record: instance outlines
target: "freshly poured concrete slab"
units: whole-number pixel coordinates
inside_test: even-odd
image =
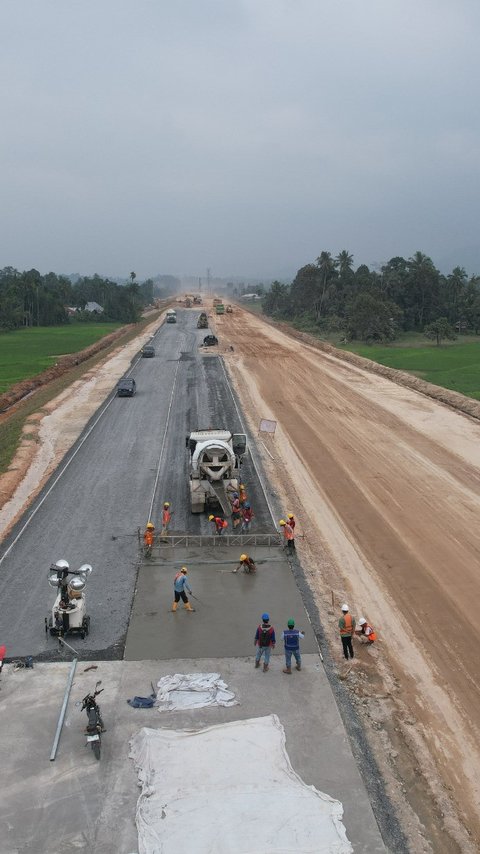
[[[68,854],[75,850],[87,854],[129,854],[138,851],[135,812],[139,790],[133,764],[129,756],[129,739],[142,727],[182,729],[199,729],[217,724],[276,713],[285,730],[287,752],[293,768],[304,781],[343,803],[343,821],[355,854],[385,854],[385,848],[319,656],[307,653],[303,659],[304,670],[286,677],[282,672],[283,657],[275,656],[269,673],[254,669],[251,660],[214,658],[164,661],[94,662],[96,670],[86,671],[87,662],[78,663],[56,760],[50,763],[49,758],[70,664],[36,664],[33,670],[13,672],[12,665],[6,665],[0,678],[0,710],[9,735],[0,741],[0,765],[2,769],[2,797],[0,801],[0,849],[3,854],[17,854],[22,851]],[[168,674],[218,671],[240,702],[235,706],[160,713],[155,709],[132,709],[125,700],[137,694],[146,696],[161,677]],[[98,762],[85,742],[84,729],[86,717],[76,704],[90,690],[99,678],[105,691],[99,697],[106,730],[102,738],[102,756]]]
[[[215,548],[209,547],[194,549],[166,547],[160,558],[143,564],[139,572],[136,591],[127,635],[124,659],[133,660],[208,657],[252,656],[255,652],[254,636],[263,612],[268,612],[277,634],[277,653],[282,651],[281,632],[287,626],[287,620],[293,616],[297,627],[305,631],[305,638],[301,643],[302,653],[318,652],[318,648],[289,565],[281,548],[262,546],[249,549],[249,553],[257,563],[257,572],[253,575],[231,571],[238,565],[241,549],[215,544]],[[171,612],[174,576],[183,564],[188,567],[188,580],[196,599],[189,596],[196,613],[187,613],[181,601],[176,612]]]

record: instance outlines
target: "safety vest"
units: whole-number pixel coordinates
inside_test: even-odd
[[[376,632],[375,631],[372,626],[368,625],[361,627],[365,630],[362,633],[368,638],[369,642],[374,642],[377,638]]]
[[[344,623],[344,628],[340,628],[340,636],[351,636],[353,632],[353,621],[352,617],[349,612],[343,615]]]
[[[287,540],[293,540],[294,538],[294,533],[292,527],[287,522],[284,527],[284,538]]]
[[[154,533],[151,529],[147,529],[144,534],[144,541],[145,545],[152,546],[154,542]]]
[[[168,525],[171,519],[171,515],[169,510],[165,509],[162,513],[162,522],[164,526]]]

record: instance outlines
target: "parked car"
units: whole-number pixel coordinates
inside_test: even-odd
[[[117,396],[133,396],[136,392],[136,381],[132,378],[123,378],[118,382],[117,387]]]
[[[155,356],[155,348],[151,345],[146,345],[142,348],[141,355],[142,353],[142,358],[151,358]]]
[[[208,335],[203,338],[203,346],[214,346],[218,344],[218,339],[215,335],[211,334]]]

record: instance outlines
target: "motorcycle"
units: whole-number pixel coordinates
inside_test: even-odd
[[[87,694],[82,701],[81,711],[86,710],[88,722],[85,732],[87,739],[86,743],[91,745],[95,758],[99,761],[101,753],[101,733],[106,731],[104,727],[103,720],[101,714],[100,708],[95,698],[105,689],[98,690],[98,686],[102,684],[100,679],[96,684],[93,694]]]

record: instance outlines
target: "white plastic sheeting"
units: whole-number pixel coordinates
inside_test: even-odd
[[[286,751],[284,730],[276,715],[213,726],[197,732],[143,729],[131,740],[131,756],[134,760],[142,790],[138,801],[136,818],[139,841],[139,854],[259,854],[349,854],[353,851],[342,823],[343,808],[341,803],[305,784],[292,768]]]
[[[155,705],[160,711],[175,710],[185,710],[211,706],[229,706],[236,705],[235,694],[228,690],[228,686],[221,678],[219,673],[196,673],[192,674],[176,674],[163,677],[159,680],[157,687],[157,696]]]

